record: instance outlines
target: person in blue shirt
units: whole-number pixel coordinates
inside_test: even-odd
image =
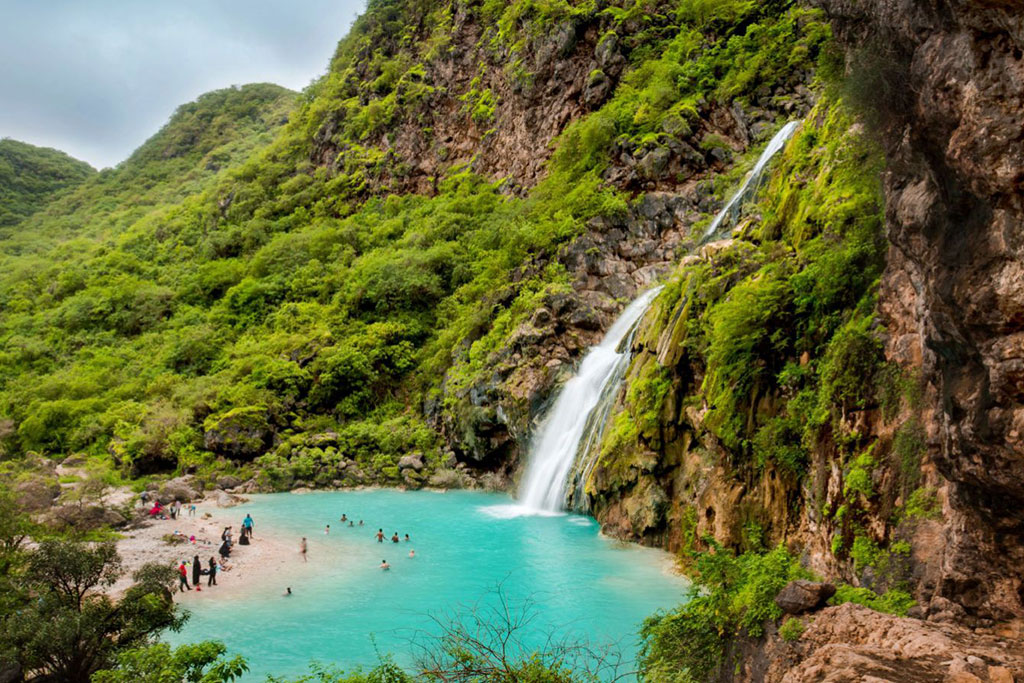
[[[254,523],[253,520],[248,513],[243,521],[243,526],[248,532],[248,534],[251,538],[253,535],[253,527]]]

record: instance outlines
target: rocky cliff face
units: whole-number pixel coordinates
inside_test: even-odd
[[[1021,442],[1024,418],[1024,273],[1021,228],[1024,223],[1024,7],[1018,2],[917,2],[890,0],[856,2],[822,1],[842,42],[851,49],[854,75],[866,62],[857,46],[888,45],[892,82],[907,94],[898,112],[879,102],[879,130],[886,149],[886,231],[890,245],[879,305],[889,331],[886,354],[904,367],[919,369],[926,386],[925,419],[929,457],[949,484],[939,572],[934,578],[934,601],[949,599],[980,620],[1020,620],[1024,615],[1024,447]]]

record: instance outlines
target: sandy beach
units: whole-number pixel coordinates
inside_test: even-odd
[[[192,517],[187,514],[188,504],[183,505],[180,519],[148,520],[138,527],[127,531],[116,544],[125,568],[124,576],[110,589],[113,594],[120,594],[130,586],[132,573],[146,563],[156,562],[176,567],[183,560],[190,560],[198,554],[204,568],[208,567],[210,557],[220,558],[217,552],[221,543],[221,534],[226,526],[231,526],[235,543],[224,570],[217,574],[217,586],[207,587],[207,576],[201,577],[201,590],[175,594],[183,605],[201,599],[226,598],[243,594],[248,581],[266,582],[277,580],[285,582],[285,569],[290,578],[301,578],[304,568],[297,539],[263,538],[260,533],[260,520],[255,520],[254,534],[249,545],[237,544],[244,514],[235,508],[220,508],[212,497],[196,503],[196,511]],[[169,544],[164,537],[177,531],[187,537],[195,536],[195,543]],[[191,585],[191,568],[188,579]]]

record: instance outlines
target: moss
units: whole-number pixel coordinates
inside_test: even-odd
[[[785,622],[779,629],[778,634],[785,642],[794,642],[800,639],[806,629],[806,627],[801,619],[793,617]]]
[[[914,490],[910,493],[902,507],[898,512],[898,518],[907,520],[922,519],[936,519],[941,517],[941,507],[935,489],[923,487]]]

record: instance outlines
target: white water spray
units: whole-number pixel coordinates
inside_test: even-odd
[[[565,384],[537,434],[529,453],[527,468],[520,489],[520,512],[555,513],[563,509],[566,498],[567,481],[588,430],[596,428],[589,419],[606,388],[616,377],[621,379],[624,366],[629,360],[630,352],[628,344],[623,344],[662,287],[657,287],[642,294],[625,309],[599,344],[591,349],[584,358],[576,375]]]
[[[740,188],[732,197],[726,205],[716,216],[704,234],[705,240],[716,235],[723,223],[728,219],[725,225],[730,225],[739,218],[742,207],[745,202],[749,201],[759,188],[765,169],[770,161],[785,145],[788,140],[792,137],[802,121],[791,121],[784,125],[769,142],[753,168],[744,181]]]

